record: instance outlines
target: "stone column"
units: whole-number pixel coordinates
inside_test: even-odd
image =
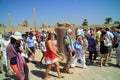
[[[34,28],[36,32],[36,12],[35,8],[33,8],[33,12],[34,20]]]
[[[75,42],[75,32],[76,28],[74,27],[66,27],[62,26],[64,27],[59,27],[55,29],[56,32],[58,37],[57,38],[57,45],[58,49],[60,52],[61,53],[65,53],[64,50],[64,48],[63,39],[66,34],[66,30],[69,29],[73,30],[72,31],[72,38]]]
[[[11,26],[10,15],[10,13],[8,13],[8,28],[12,27]]]

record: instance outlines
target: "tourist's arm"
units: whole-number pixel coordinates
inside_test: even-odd
[[[27,50],[23,50],[20,46],[19,48],[20,52],[27,53]]]
[[[61,59],[64,59],[58,54],[57,53],[57,52],[52,49],[52,43],[49,39],[49,41],[47,41],[47,45],[51,52]]]
[[[10,75],[11,75],[11,72],[13,72],[10,66],[10,60],[8,58],[7,63],[7,74]]]
[[[83,37],[79,37],[79,39],[78,39],[81,45],[83,46],[84,44],[82,38]]]
[[[104,38],[107,44],[109,43],[109,41],[107,37],[105,36]]]

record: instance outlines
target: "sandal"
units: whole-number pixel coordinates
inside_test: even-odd
[[[64,68],[63,69],[64,71],[69,74],[73,74],[73,72],[70,72]]]
[[[65,70],[67,69],[63,68],[64,71],[67,71]]]
[[[43,80],[53,80],[50,78],[46,78]]]
[[[58,76],[58,78],[64,78],[64,76]]]
[[[73,74],[73,72],[66,72],[69,74]]]

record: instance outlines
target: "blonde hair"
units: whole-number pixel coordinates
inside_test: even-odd
[[[47,40],[50,40],[53,35],[54,37],[54,34],[50,32],[49,31]]]

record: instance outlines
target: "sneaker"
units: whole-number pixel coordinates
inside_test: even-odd
[[[100,65],[100,67],[103,67],[103,65]]]
[[[85,66],[82,68],[85,69],[89,67]]]
[[[110,65],[106,64],[104,66],[108,67]]]

